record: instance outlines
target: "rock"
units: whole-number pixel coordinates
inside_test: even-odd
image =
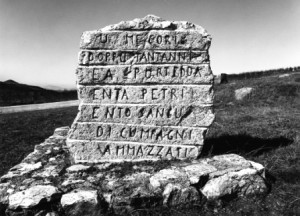
[[[9,183],[4,183],[0,184],[0,215],[5,215],[5,211],[8,205],[8,195],[7,191],[9,187]]]
[[[39,186],[34,186],[24,191],[17,192],[9,196],[9,209],[25,208],[25,209],[33,207],[37,205],[42,201],[46,201],[49,202],[55,200],[53,199],[57,199],[60,193],[56,187],[49,185],[37,185]]]
[[[40,169],[42,167],[42,163],[40,162],[33,164],[25,163],[21,163],[17,165],[10,169],[10,171],[5,175],[1,177],[1,180],[8,179],[15,177],[21,176],[31,172],[35,170]]]
[[[63,166],[59,166],[51,165],[52,166],[48,166],[44,168],[42,172],[38,172],[34,173],[32,177],[35,178],[39,177],[41,178],[58,177],[60,173],[61,173],[64,167]]]
[[[49,157],[49,162],[52,162],[56,160],[54,159],[56,158],[52,157],[50,159]]]
[[[283,74],[278,76],[279,78],[283,78],[291,76],[291,74]]]
[[[70,128],[67,126],[64,127],[56,128],[53,135],[56,136],[63,136],[63,137],[67,136],[68,132]]]
[[[65,187],[76,184],[82,184],[86,181],[85,180],[79,179],[75,180],[74,178],[74,180],[70,179],[68,179],[61,184],[61,185]]]
[[[150,184],[154,190],[159,189],[157,188],[163,187],[169,183],[177,183],[186,184],[188,179],[188,175],[183,171],[179,170],[175,168],[171,168],[173,169],[164,169],[153,175],[150,179]]]
[[[200,163],[196,164],[188,165],[184,167],[181,168],[187,173],[190,183],[191,184],[197,184],[200,182],[201,178],[208,176],[208,174],[212,173],[213,172],[217,171],[216,167],[213,166],[208,164],[203,163]]]
[[[69,193],[63,195],[61,199],[61,204],[63,208],[68,216],[72,216],[97,215],[101,215],[102,210],[103,206],[101,208],[101,204],[99,200],[98,195],[96,190],[76,190]]]
[[[216,177],[224,175],[230,172],[241,171],[239,170],[250,168],[254,168],[256,171],[256,167],[253,167],[250,161],[249,161],[242,157],[235,154],[224,154],[226,155],[221,155],[215,156],[210,159],[207,160],[207,163],[213,166],[217,169],[215,172],[211,172],[209,175],[209,178],[216,178]]]
[[[95,165],[96,168],[100,171],[104,170],[108,168],[113,164],[111,163],[102,163],[104,164]]]
[[[84,172],[90,169],[90,166],[87,166],[80,164],[76,165],[73,165],[67,168],[67,172],[71,173],[74,172]]]
[[[10,171],[14,172],[18,171],[22,173],[23,174],[36,170],[42,167],[42,163],[40,162],[39,162],[35,164],[21,163],[17,165],[10,169]]]
[[[173,206],[184,205],[185,207],[190,205],[199,204],[201,199],[201,197],[199,193],[195,187],[183,187],[182,185],[169,183],[165,188],[163,194],[163,204],[167,206]]]
[[[44,216],[58,216],[60,215],[56,212],[49,212]]]
[[[253,91],[253,88],[251,87],[246,87],[242,88],[235,90],[235,96],[236,100],[242,100],[247,96]]]
[[[0,186],[0,203],[6,204],[7,202],[8,204],[8,195],[7,191],[9,188],[9,183],[1,183]]]
[[[150,173],[145,172],[141,171],[143,172],[140,172],[124,176],[122,179],[124,181],[130,182],[130,184],[134,185],[138,183],[143,182],[141,183],[148,181],[151,175]]]
[[[265,183],[262,178],[258,175],[258,171],[250,168],[246,168],[236,172],[230,172],[222,176],[215,178],[209,180],[201,190],[202,194],[209,200],[216,200],[228,196],[243,196],[257,193],[266,192],[267,188]]]

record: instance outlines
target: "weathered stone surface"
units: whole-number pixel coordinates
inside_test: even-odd
[[[75,190],[62,196],[61,201],[62,207],[65,207],[70,206],[77,203],[81,203],[88,202],[92,204],[97,204],[98,202],[98,198],[97,191],[95,190],[91,191],[81,190]]]
[[[187,173],[189,180],[191,184],[198,184],[201,178],[201,177],[205,177],[209,175],[211,173],[217,171],[217,168],[211,165],[204,163],[195,163],[197,164],[193,164],[185,166],[182,169]]]
[[[80,113],[77,122],[96,122],[111,123],[134,124],[138,125],[143,123],[147,125],[158,126],[166,126],[170,125],[179,126],[206,127],[210,126],[214,120],[215,115],[214,115],[212,106],[193,106],[175,105],[171,106],[163,105],[121,105],[117,104],[113,105],[100,105],[82,104],[80,107]]]
[[[177,206],[184,205],[185,207],[191,205],[200,203],[201,197],[199,193],[195,187],[185,187],[180,184],[175,184],[169,183],[165,188],[163,194],[163,205],[170,206]]]
[[[236,198],[244,196],[262,194],[268,191],[264,175],[264,166],[234,154],[220,155],[209,158],[187,161],[168,161],[136,162],[145,158],[140,156],[142,150],[135,149],[139,157],[127,157],[128,160],[134,158],[135,163],[107,163],[107,155],[86,159],[84,164],[71,165],[69,161],[69,149],[65,148],[66,136],[53,136],[35,148],[43,152],[52,151],[53,146],[60,147],[62,151],[53,151],[51,155],[43,154],[40,159],[32,158],[35,164],[42,162],[40,167],[16,178],[1,178],[0,189],[0,214],[17,215],[21,212],[37,212],[36,215],[46,215],[51,213],[59,215],[99,215],[107,211],[122,215],[127,215],[138,209],[158,207],[164,205],[171,206],[205,205],[206,200],[217,201],[226,197],[227,200],[232,197]],[[119,157],[113,157],[112,161],[121,161],[128,148],[118,148]],[[93,141],[86,145],[78,144],[80,147],[78,153],[88,157],[80,148],[90,145]],[[94,164],[93,160],[100,163],[99,159],[103,158],[104,164]],[[30,164],[29,158],[25,157],[26,163]],[[94,148],[88,152],[97,152]],[[110,147],[111,153],[116,150]],[[169,145],[176,148],[178,145]],[[177,154],[177,149],[172,154]],[[55,158],[55,162],[49,158]],[[24,166],[18,164],[19,168]],[[161,150],[160,154],[165,151]],[[171,155],[167,154],[167,158]]]
[[[74,165],[67,168],[67,172],[71,172],[69,173],[75,172],[79,172],[86,171],[91,168],[89,167],[91,166],[87,166],[80,164],[76,164],[78,165]]]
[[[67,144],[72,156],[72,162],[119,162],[123,160],[144,160],[196,158],[201,153],[204,137],[208,128],[214,120],[213,101],[214,94],[213,87],[213,75],[211,71],[208,51],[211,40],[210,35],[201,27],[188,22],[174,21],[167,21],[155,16],[149,15],[144,18],[123,22],[94,31],[88,31],[83,33],[80,44],[81,49],[78,56],[78,68],[76,72],[78,87],[78,96],[80,101],[79,112],[69,132]]]
[[[9,209],[26,208],[24,209],[33,207],[37,205],[43,200],[45,200],[49,202],[56,198],[59,193],[58,189],[56,187],[49,185],[37,185],[26,190],[15,193],[9,196]]]
[[[238,195],[242,196],[246,195],[255,194],[267,191],[267,187],[262,177],[257,175],[257,170],[248,168],[235,172],[230,172],[222,176],[209,180],[206,184],[201,190],[204,196],[209,200],[213,200],[227,196],[234,195]]]
[[[1,177],[1,180],[9,179],[15,177],[21,176],[31,172],[38,169],[42,167],[42,166],[41,162],[40,162],[33,164],[25,163],[21,163],[17,165],[10,169],[10,171],[5,175]]]
[[[56,136],[64,136],[62,137],[67,136],[68,130],[69,132],[69,127],[67,126],[65,127],[56,128],[53,135]]]
[[[198,157],[201,151],[202,146],[184,145],[185,146],[179,145],[153,145],[140,143],[127,143],[127,144],[123,142],[119,143],[103,141],[96,142],[96,141],[91,142],[87,141],[73,141],[69,143],[69,147],[70,151],[73,152],[73,159],[76,163],[83,162],[91,162],[95,163],[109,161],[113,162],[117,162],[137,160],[158,160],[163,158],[170,159],[193,159]]]
[[[71,192],[63,195],[61,199],[61,204],[65,211],[68,216],[73,216],[94,215],[101,215],[101,208],[97,192],[97,190],[75,190]]]
[[[63,188],[64,187],[67,187],[73,185],[71,186],[78,184],[82,184],[86,181],[84,180],[80,179],[82,180],[76,180],[68,179],[62,183]]]
[[[85,103],[110,104],[158,104],[172,105],[181,104],[195,105],[212,104],[213,102],[213,90],[211,85],[183,85],[179,86],[167,85],[152,85],[150,86],[79,86],[78,96],[81,101]]]
[[[89,140],[108,141],[119,141],[136,142],[153,144],[196,145],[203,145],[203,138],[205,135],[207,130],[206,128],[194,127],[195,128],[187,127],[166,126],[164,127],[154,126],[132,125],[115,124],[93,123],[78,123],[73,126],[70,133],[72,134],[69,137],[74,140],[81,140],[85,141]]]
[[[58,177],[61,172],[62,171],[64,167],[59,165],[58,166],[54,165],[48,165],[50,166],[45,166],[43,170],[41,171],[43,172],[35,172],[33,175],[34,178],[45,178],[54,177]]]
[[[142,18],[137,18],[131,21],[121,21],[120,23],[108,26],[102,29],[106,31],[115,30],[142,30],[140,29],[147,30],[196,30],[206,36],[210,36],[205,32],[207,31],[200,26],[186,21],[168,21],[154,15],[147,15],[146,17]]]
[[[78,84],[86,85],[89,84],[146,84],[161,83],[166,84],[170,83],[185,84],[212,84],[213,80],[213,76],[209,64],[195,65],[190,64],[186,64],[172,65],[160,64],[162,65],[137,65],[123,66],[125,65],[116,66],[80,67],[76,70],[77,80]]]
[[[210,35],[200,26],[184,21],[167,21],[153,15],[149,15],[143,18],[130,21],[123,21],[118,24],[108,26],[100,30],[84,32],[81,39],[81,48],[86,49],[106,49],[104,48],[127,49],[192,49],[207,50],[209,47],[211,39]]]
[[[179,183],[183,184],[188,185],[188,178],[187,174],[183,171],[179,169],[173,168],[169,169],[164,169],[153,175],[150,179],[150,184],[154,189],[163,188],[168,184],[171,183]]]
[[[8,191],[9,187],[9,183],[0,183],[0,215],[3,214],[3,216],[8,205],[8,195],[9,195]]]
[[[235,90],[235,96],[236,100],[242,100],[252,92],[253,88],[251,87],[245,87],[243,88],[242,88]]]
[[[119,50],[111,51],[107,51],[83,50],[79,52],[78,61],[79,65],[85,66],[100,65],[119,65],[142,64],[189,64],[198,64],[209,63],[209,56],[207,52],[197,51],[176,51],[178,50],[170,51],[124,51],[120,52]]]
[[[194,50],[207,51],[210,45],[211,39],[209,35],[205,31],[193,30],[188,31],[184,30],[156,30],[146,31],[143,28],[139,29],[145,31],[122,31],[102,30],[90,31],[84,32],[81,38],[80,47],[82,49],[114,49],[131,50],[136,49],[141,50],[141,49],[145,50],[160,49],[164,50],[167,49],[173,50],[180,49],[186,50],[190,49]]]

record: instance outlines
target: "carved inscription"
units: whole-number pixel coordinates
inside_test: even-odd
[[[104,84],[108,83],[115,84],[130,84],[143,83],[147,84],[156,83],[164,83],[193,84],[211,84],[213,81],[213,76],[210,71],[209,65],[205,64],[201,65],[161,65],[119,66],[86,67],[79,67],[77,70],[77,79],[79,84]]]
[[[128,143],[104,142],[99,142],[95,141],[91,142],[79,141],[72,141],[70,149],[75,152],[75,160],[79,162],[86,162],[91,161],[95,163],[98,162],[103,162],[109,160],[113,161],[128,160],[140,160],[138,159],[156,160],[164,158],[167,159],[177,159],[196,158],[199,154],[201,150],[202,146],[192,146],[184,145],[186,146],[166,145],[137,144]],[[92,154],[87,154],[87,152],[92,152]]]
[[[84,33],[81,39],[81,49],[118,49],[122,48],[122,50],[141,49],[194,49],[198,50],[205,51],[209,48],[210,44],[210,39],[206,36],[197,31],[169,31],[167,30],[163,31],[159,31],[154,30],[150,31],[139,31],[135,32],[131,31],[123,31],[101,32],[102,31],[86,32]]]
[[[91,123],[80,123],[78,122],[72,131],[70,138],[76,140],[80,139],[85,140],[118,141],[122,141],[141,142],[157,144],[172,144],[193,145],[197,144],[202,143],[204,136],[207,130],[206,128],[194,127],[196,128],[184,127],[169,127],[147,126],[137,125],[115,124]]]
[[[173,86],[168,86],[160,85],[158,86],[152,85],[150,86],[79,86],[79,97],[84,103],[95,102],[105,104],[113,104],[117,103],[126,104],[175,104],[185,104],[192,105],[211,104],[213,99],[213,91],[212,86],[207,85],[193,86],[189,85]]]
[[[87,50],[82,50],[79,54],[79,65],[112,65],[117,64],[122,65],[135,63],[133,64],[179,64],[192,63],[197,64],[208,63],[209,59],[207,52],[195,51],[190,51],[192,50],[186,51],[107,51],[103,50],[99,51]]]
[[[100,30],[84,32],[81,39],[78,60],[79,65],[76,71],[78,94],[80,102],[79,112],[68,135],[67,145],[75,163],[84,162],[98,163],[96,162],[134,160],[148,160],[197,158],[201,152],[207,130],[214,120],[213,103],[213,75],[211,71],[208,51],[212,37],[201,27],[187,22],[176,22],[164,21],[158,17],[148,16],[144,18],[121,23],[106,27]]]
[[[196,106],[178,106],[156,105],[118,105],[120,104],[112,105],[85,105],[85,104],[81,106],[80,115],[77,122],[99,122],[112,123],[135,124],[141,124],[163,126],[192,126],[205,127],[209,126],[213,122],[214,118],[213,110],[211,106],[207,106],[202,107]]]

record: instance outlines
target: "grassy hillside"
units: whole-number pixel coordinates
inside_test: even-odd
[[[9,80],[4,82],[0,82],[0,106],[9,106],[27,104],[31,104],[51,102],[70,100],[74,100],[77,99],[77,94],[76,90],[68,91],[57,91],[44,89],[40,87],[27,85],[18,83],[12,80]]]
[[[288,74],[299,73],[300,71],[300,66],[296,67],[282,68],[267,70],[259,71],[245,72],[237,74],[227,74],[227,78],[229,81],[240,80],[250,79],[255,78],[259,78],[267,76],[274,76],[284,74]]]
[[[201,214],[206,215],[300,215],[300,74],[295,74],[281,79],[275,76],[233,82],[215,87],[216,94],[215,103],[216,120],[208,134],[203,152],[202,157],[226,153],[234,152],[264,165],[267,170],[267,180],[273,187],[267,196],[256,199],[242,199],[229,203],[225,201],[204,208]],[[34,145],[41,142],[52,133],[55,128],[71,124],[77,112],[77,107],[54,110],[0,115],[0,175],[4,174],[10,167],[20,162],[22,158],[33,150]],[[134,215],[200,215],[200,207],[196,206],[191,209],[167,209],[137,210]],[[234,91],[242,87],[254,87],[253,92],[242,101],[236,101],[234,97]]]

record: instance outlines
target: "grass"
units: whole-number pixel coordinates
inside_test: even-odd
[[[4,174],[13,166],[21,162],[22,159],[28,154],[34,150],[34,146],[44,141],[48,137],[53,134],[55,128],[63,126],[71,125],[76,115],[77,111],[77,107],[71,107],[67,108],[63,108],[46,110],[25,112],[19,113],[4,114],[0,114],[0,177]]]
[[[280,78],[276,76],[264,77],[233,82],[215,87],[216,94],[215,103],[216,120],[208,133],[202,156],[209,156],[233,152],[260,163],[267,168],[267,180],[272,186],[270,193],[264,197],[237,200],[229,202],[224,201],[213,205],[208,205],[204,207],[196,206],[186,209],[170,209],[166,208],[147,210],[136,210],[132,215],[200,215],[200,207],[203,215],[300,215],[300,88],[299,75],[295,74],[288,77]],[[40,143],[51,134],[56,127],[71,125],[77,113],[77,107],[51,110],[0,115],[0,175],[4,174],[12,166],[18,163],[29,153],[33,150],[35,144]],[[254,91],[242,101],[235,101],[234,96],[234,90],[244,87],[253,87]]]

